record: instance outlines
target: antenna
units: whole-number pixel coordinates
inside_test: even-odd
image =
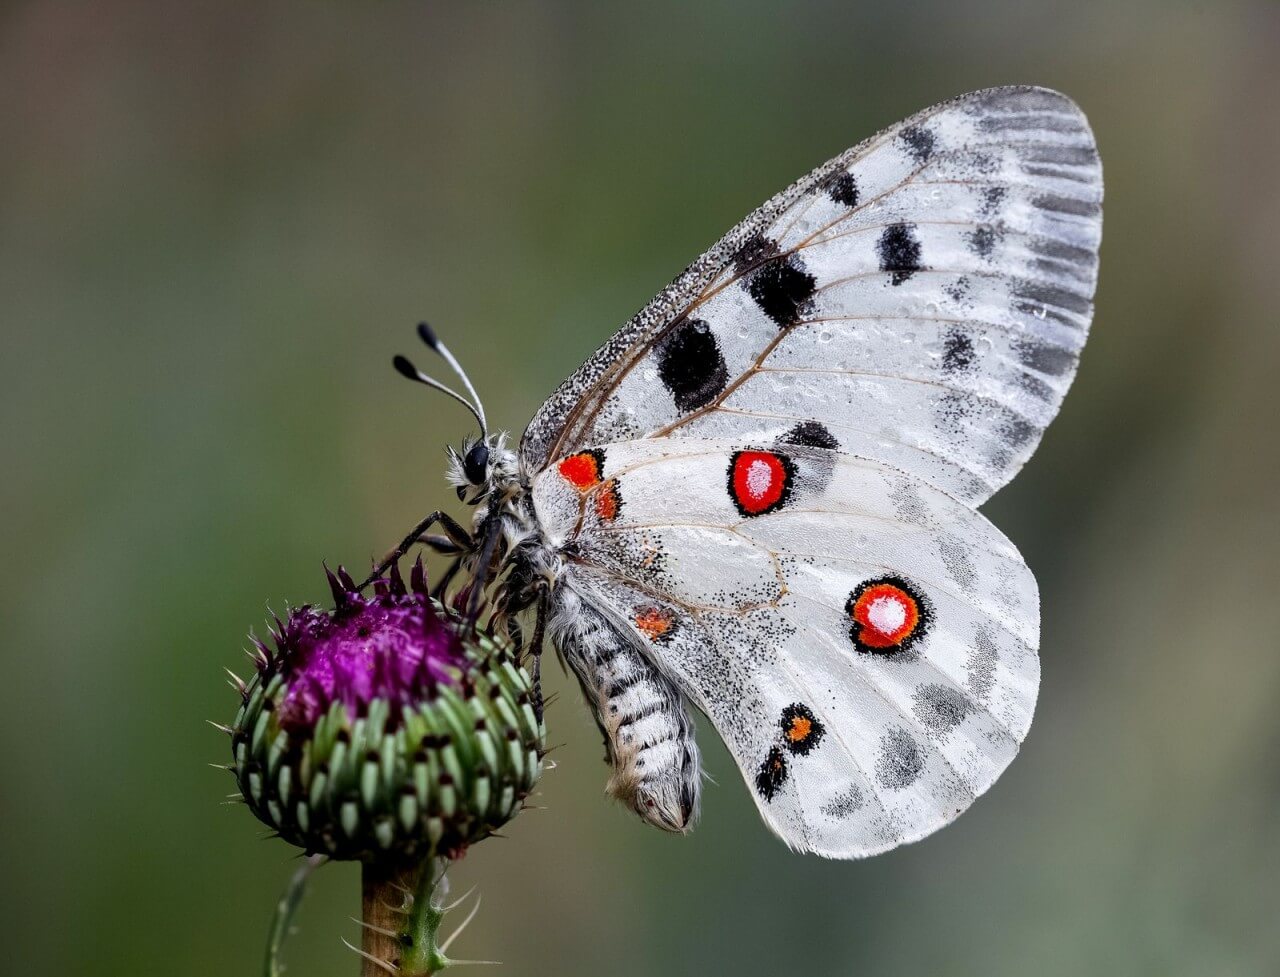
[[[418,335],[427,347],[440,356],[461,380],[470,399],[422,372],[407,358],[397,354],[393,359],[393,366],[401,375],[439,391],[464,405],[480,425],[480,444],[487,440],[487,423],[482,403],[474,386],[456,358],[440,340],[428,323],[420,322],[417,327]]]
[[[397,354],[393,359],[393,366],[400,374],[409,379],[441,392],[462,404],[471,414],[475,418],[481,429],[481,441],[487,437],[487,428],[483,412],[475,405],[460,394],[438,381],[422,373],[404,356]]]
[[[482,403],[472,383],[456,358],[440,340],[429,324],[424,321],[419,323],[417,328],[418,334],[424,344],[441,356],[461,380],[464,386],[471,397],[482,429],[482,433],[487,431],[487,425],[484,414]]]

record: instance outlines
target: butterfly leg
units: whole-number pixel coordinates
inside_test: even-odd
[[[445,512],[437,510],[426,517],[406,536],[402,542],[379,562],[374,570],[358,589],[363,589],[376,579],[420,541],[431,527],[438,523],[443,527],[448,538],[461,550],[471,550],[475,545],[470,533],[455,520]]]
[[[502,520],[499,514],[491,512],[477,531],[477,537],[483,536],[483,543],[479,545],[479,555],[472,567],[473,578],[464,590],[466,595],[467,618],[470,625],[474,626],[481,612],[481,604],[484,591],[488,585],[495,570],[494,565],[495,557],[502,534]],[[475,549],[474,542],[471,548]]]
[[[447,555],[456,555],[464,552],[463,548],[456,542],[446,535],[438,534],[425,534],[420,536],[417,542],[435,552]]]
[[[444,594],[447,588],[462,567],[462,557],[460,556],[453,560],[444,572],[439,580],[431,590],[431,596],[435,599],[443,602]]]
[[[533,659],[532,674],[533,703],[535,714],[540,722],[543,717],[544,703],[541,678],[541,665],[547,620],[549,609],[547,595],[545,591],[538,598],[533,636],[530,645],[530,651]]]

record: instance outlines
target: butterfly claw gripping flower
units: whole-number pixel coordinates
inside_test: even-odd
[[[474,629],[429,596],[421,563],[417,563],[407,587],[396,568],[374,582],[372,596],[362,596],[344,570],[328,574],[336,608],[330,612],[308,604],[293,611],[271,631],[275,648],[255,639],[257,672],[242,691],[242,702],[231,731],[234,771],[242,796],[254,814],[286,840],[308,851],[335,858],[401,862],[457,853],[495,831],[517,813],[541,773],[544,732],[534,708],[529,679],[500,640]]]

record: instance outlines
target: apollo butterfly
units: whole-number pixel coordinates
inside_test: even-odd
[[[515,450],[489,430],[476,392],[448,349],[423,325],[421,338],[456,371],[466,391],[459,394],[397,357],[396,369],[465,403],[480,425],[480,437],[451,452],[450,480],[475,513],[468,528],[437,512],[419,524],[389,561],[421,541],[455,557],[436,590],[461,582],[455,598],[521,643],[537,670],[548,638],[574,673],[606,739],[612,793],[656,827],[685,832],[696,820],[702,781],[690,707],[701,710],[724,739],[766,823],[793,848],[842,859],[870,855],[925,836],[952,820],[990,786],[1011,761],[1030,727],[1039,682],[1037,586],[1016,548],[977,509],[1027,462],[1066,394],[1090,325],[1101,229],[1102,171],[1088,123],[1070,99],[1042,88],[1002,88],[975,92],[927,109],[832,159],[766,202],[702,255],[569,377],[537,411]]]

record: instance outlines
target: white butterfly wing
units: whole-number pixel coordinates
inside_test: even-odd
[[[570,377],[536,414],[521,442],[522,463],[530,472],[585,446],[650,437],[727,437],[767,440],[806,424],[815,443],[886,461],[976,506],[1012,477],[1030,455],[1071,382],[1090,321],[1101,229],[1102,172],[1091,132],[1081,110],[1059,93],[1037,88],[1003,88],[972,93],[923,111],[829,161],[766,203],[702,256]]]
[[[834,857],[863,857],[924,836],[952,820],[990,786],[1013,757],[1030,724],[1038,685],[1038,600],[1034,579],[1015,549],[983,516],[928,484],[878,462],[801,445],[649,439],[593,449],[603,480],[585,494],[554,467],[536,479],[532,493],[539,518],[553,543],[573,543],[565,580],[624,623],[653,660],[712,721],[738,763],[767,824],[792,847]],[[749,465],[770,460],[783,484],[775,504],[756,513],[742,508],[757,488],[769,499],[768,475],[753,490]],[[916,601],[917,618],[904,634],[893,603],[895,592]],[[858,597],[880,592],[885,604],[858,607]]]
[[[628,633],[647,659],[712,719],[743,771],[767,823],[794,847],[840,857],[864,856],[922,837],[958,816],[1010,763],[1031,722],[1038,682],[1038,600],[1034,579],[1013,546],[974,509],[1013,476],[1033,451],[1071,383],[1090,322],[1101,226],[1102,174],[1089,124],[1070,99],[1042,88],[1004,88],[973,93],[930,108],[833,159],[766,203],[703,255],[571,376],[533,417],[519,450],[543,533],[566,561],[558,584],[583,596]]]

